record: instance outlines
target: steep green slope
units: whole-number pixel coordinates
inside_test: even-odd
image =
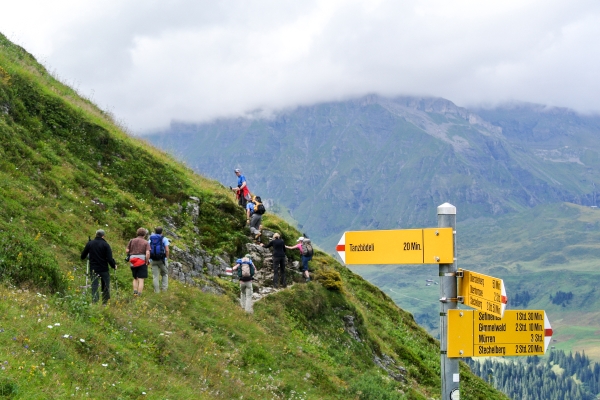
[[[104,112],[52,78],[29,54],[0,35],[0,183],[0,299],[0,394],[6,398],[44,399],[83,398],[255,399],[274,398],[297,399],[423,399],[439,397],[439,345],[386,295],[321,252],[313,260],[316,282],[283,290],[256,303],[254,316],[245,315],[236,304],[238,286],[210,270],[218,260],[227,263],[247,250],[243,212],[219,183],[202,178],[150,146],[123,133]],[[164,224],[173,243],[172,265],[179,263],[182,271],[195,271],[192,278],[171,281],[168,293],[154,294],[147,290],[140,299],[130,296],[130,273],[122,261],[113,277],[117,282],[109,306],[90,305],[79,254],[89,235],[102,226],[119,262],[127,241],[139,226],[151,227]],[[463,399],[506,398],[462,367]],[[299,232],[271,215],[264,224],[280,231],[290,243]]]

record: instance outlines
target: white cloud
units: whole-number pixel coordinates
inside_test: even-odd
[[[258,109],[274,109],[350,97],[375,92],[387,95],[411,94],[441,96],[463,105],[519,100],[571,107],[581,111],[600,111],[600,78],[595,71],[600,70],[600,3],[594,0],[567,2],[555,0],[529,0],[493,2],[466,0],[396,1],[392,0],[314,1],[239,0],[211,1],[173,0],[102,0],[59,0],[52,2],[22,0],[4,8],[0,18],[0,30],[36,56],[68,83],[75,83],[78,88],[138,132],[166,125],[172,120],[200,121],[223,116],[232,116]]]

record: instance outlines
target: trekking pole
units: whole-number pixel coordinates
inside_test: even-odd
[[[118,285],[116,273],[116,268],[114,270],[113,277],[115,284],[115,288],[116,296],[118,299]]]
[[[86,272],[85,277],[86,275],[85,290],[87,291],[88,286],[89,268],[90,261],[89,260],[89,256],[88,254],[86,265]]]
[[[86,276],[85,284],[84,288],[86,293],[87,293],[88,285],[88,281],[90,265],[90,261],[89,252],[87,256],[86,267],[86,272],[85,276]],[[91,240],[90,236],[89,235],[88,238],[88,244]]]

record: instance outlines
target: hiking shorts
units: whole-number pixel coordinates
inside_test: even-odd
[[[148,266],[144,264],[145,265],[143,265],[139,267],[131,267],[132,275],[134,279],[143,279],[148,278]]]

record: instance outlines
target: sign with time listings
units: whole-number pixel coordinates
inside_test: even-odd
[[[350,231],[344,233],[336,248],[344,263],[349,265],[356,264],[427,264],[454,263],[453,239],[454,240],[452,228],[427,228],[425,229],[388,230],[360,231]]]
[[[473,310],[448,310],[447,357],[522,356],[543,355],[549,345],[553,332],[544,310],[506,310],[502,319],[492,314]]]
[[[464,298],[463,304],[481,311],[487,312],[495,315],[501,318],[503,317],[507,302],[507,297],[505,287],[502,279],[501,279],[462,269],[458,269],[462,274],[462,278],[459,278],[459,288],[458,295]]]

